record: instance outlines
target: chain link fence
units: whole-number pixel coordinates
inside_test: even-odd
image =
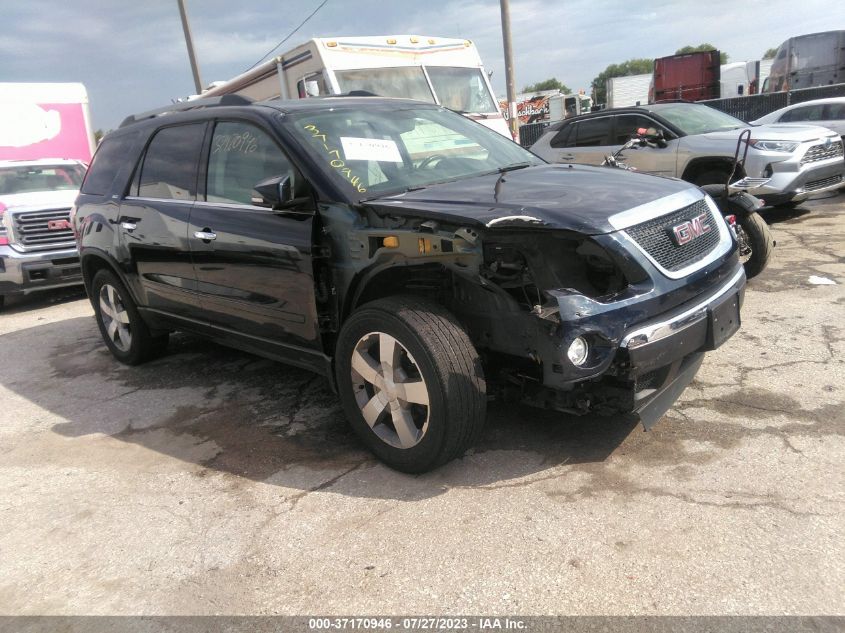
[[[542,135],[552,122],[547,121],[521,125],[519,129],[519,138],[521,146],[527,148],[534,144]]]
[[[702,101],[697,103],[702,103],[731,115],[746,122],[755,120],[778,109],[794,104],[822,98],[839,97],[845,97],[845,83],[825,86],[801,89],[791,91]],[[524,147],[528,148],[536,142],[552,122],[547,121],[522,125],[519,129],[520,139],[520,144]]]
[[[699,102],[729,114],[744,121],[752,121],[781,108],[794,104],[817,99],[845,96],[845,83],[825,86],[801,89],[791,91],[703,101]]]

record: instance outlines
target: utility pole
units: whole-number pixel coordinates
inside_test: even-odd
[[[509,8],[509,0],[500,0],[502,32],[503,36],[505,64],[505,73],[507,93],[508,109],[509,116],[508,119],[513,139],[518,141],[518,136],[519,122],[517,116],[517,110],[513,58]]]
[[[194,81],[197,95],[202,92],[202,84],[193,44],[192,36],[188,19],[184,0],[177,0],[181,18],[184,35],[186,42],[190,62]]]

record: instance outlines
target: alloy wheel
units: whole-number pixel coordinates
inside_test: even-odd
[[[418,444],[424,437],[428,428],[430,408],[428,388],[418,365],[406,347],[391,335],[381,332],[371,332],[360,338],[353,351],[351,366],[351,376],[355,397],[364,419],[377,436],[391,446],[402,449],[408,449]]]
[[[118,290],[110,284],[105,284],[100,288],[99,298],[100,315],[109,340],[122,352],[127,352],[130,348],[132,340],[132,335],[130,326],[129,315],[122,301]]]

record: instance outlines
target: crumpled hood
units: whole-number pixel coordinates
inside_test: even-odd
[[[693,185],[679,180],[642,174],[614,168],[579,165],[543,165],[504,173],[481,176],[428,186],[423,189],[370,200],[366,203],[378,212],[399,216],[412,216],[458,223],[482,225],[489,228],[526,227],[565,229],[587,234],[609,233],[614,230],[607,220],[613,215],[688,189],[696,189]]]
[[[821,140],[827,137],[837,137],[836,133],[826,128],[812,125],[794,124],[768,124],[756,126],[750,126],[752,139],[761,140],[782,140],[802,142],[813,140]],[[738,128],[740,129],[706,133],[698,136],[721,140],[730,140],[735,143],[741,132],[749,128]]]

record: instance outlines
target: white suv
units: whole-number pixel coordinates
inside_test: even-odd
[[[653,128],[662,133],[666,142],[664,147],[646,147],[625,152],[624,161],[644,173],[678,177],[698,185],[723,183],[728,179],[748,178],[748,191],[771,205],[800,202],[813,194],[841,187],[845,178],[842,140],[838,134],[826,128],[806,125],[770,125],[754,126],[705,105],[678,102],[602,111],[564,120],[554,125],[529,149],[549,162],[601,164],[604,158],[625,143],[638,128]],[[750,146],[742,173],[730,174],[739,135],[750,126],[751,132]]]
[[[82,284],[80,263],[70,220],[70,212],[87,167],[79,161],[59,159],[0,161],[0,308],[6,295],[24,294],[37,290]]]

